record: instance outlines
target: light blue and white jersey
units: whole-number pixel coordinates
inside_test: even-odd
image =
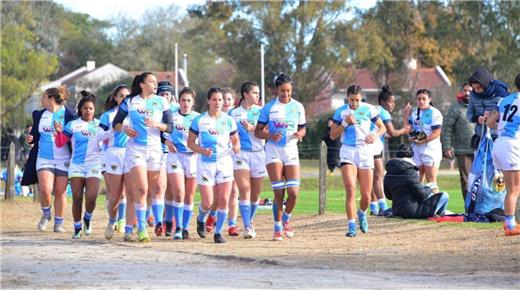
[[[231,110],[228,114],[235,120],[238,130],[241,147],[241,150],[250,151],[259,151],[263,150],[264,144],[264,140],[254,137],[254,131],[248,131],[247,128],[242,124],[248,123],[256,127],[260,114],[262,108],[258,105],[254,105],[249,109],[247,110],[241,106],[238,107]]]
[[[267,124],[270,133],[282,133],[282,138],[277,142],[270,139],[267,142],[280,147],[291,146],[296,146],[298,140],[292,136],[297,132],[299,128],[304,127],[306,123],[304,106],[301,103],[293,99],[292,99],[286,104],[279,101],[277,96],[276,98],[267,103],[262,109],[257,123],[263,124]]]
[[[71,163],[79,165],[88,164],[99,162],[99,154],[100,148],[96,136],[99,124],[99,120],[95,119],[89,122],[83,120],[79,118],[68,123],[65,127],[63,132],[67,137],[71,139],[73,150],[71,161]]]
[[[333,122],[339,126],[345,118],[350,115],[354,115],[356,122],[355,124],[347,126],[344,130],[341,136],[342,144],[353,147],[361,147],[365,145],[365,139],[371,132],[371,126],[376,123],[379,117],[379,113],[375,106],[365,103],[360,103],[358,108],[352,110],[348,104],[346,104],[336,110],[333,116]]]
[[[520,105],[520,93],[516,92],[518,93],[513,93],[499,101],[497,105],[497,109],[500,114],[498,125],[498,136],[505,136],[520,139],[520,111],[519,113]]]
[[[185,153],[190,153],[193,151],[188,148],[187,143],[190,128],[193,121],[196,117],[200,115],[198,112],[192,111],[186,115],[181,114],[179,110],[172,114],[173,125],[173,129],[171,134],[169,134],[170,139],[175,146],[178,152]]]
[[[210,162],[214,163],[217,159],[231,154],[230,137],[237,133],[237,127],[235,122],[231,117],[224,113],[223,113],[216,119],[209,116],[207,112],[205,112],[196,117],[191,124],[190,131],[197,135],[199,142],[199,146],[206,148],[211,148],[213,154],[209,157],[202,155],[201,156],[203,162]]]
[[[430,106],[430,108],[423,110],[419,110],[416,108],[413,109],[408,121],[411,126],[412,126],[412,130],[423,132],[429,137],[435,129],[441,128],[443,120],[443,117],[440,111],[434,107]]]
[[[123,132],[111,131],[112,123],[117,112],[119,108],[115,107],[103,113],[100,119],[99,127],[101,127],[104,131],[108,132],[108,136],[107,142],[103,142],[102,150],[105,151],[107,148],[112,147],[121,148],[125,148],[128,140],[128,136]],[[128,120],[126,117],[124,123],[123,121],[123,126],[128,125]]]
[[[146,99],[144,99],[139,95],[132,97],[127,97],[120,105],[119,109],[128,114],[129,122],[129,126],[136,131],[138,135],[136,137],[130,138],[129,142],[146,146],[161,146],[160,131],[158,128],[147,127],[145,124],[145,118],[149,118],[157,122],[162,122],[163,118],[163,113],[170,110],[170,105],[164,98],[154,95]]]
[[[378,110],[379,117],[382,121],[384,125],[385,125],[393,120],[389,112],[381,106],[380,105],[376,107],[377,112]],[[378,129],[375,123],[372,123],[371,126],[371,132],[377,132]],[[384,135],[380,137],[383,144],[385,143],[385,137]]]
[[[50,160],[61,160],[70,158],[70,151],[68,146],[58,147],[55,144],[55,131],[54,122],[60,122],[64,127],[65,117],[65,107],[62,107],[53,113],[47,110],[45,110],[41,117],[38,130],[40,134],[39,145],[38,157]]]

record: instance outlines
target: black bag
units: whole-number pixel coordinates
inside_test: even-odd
[[[478,150],[481,138],[479,135],[475,134],[474,134],[471,139],[470,144],[471,147],[474,151]]]

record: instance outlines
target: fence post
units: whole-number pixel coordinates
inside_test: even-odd
[[[326,208],[326,196],[327,174],[327,147],[324,141],[320,142],[319,176],[319,214],[321,215],[325,214]]]
[[[516,209],[516,213],[515,214],[517,223],[518,222],[520,222],[520,198],[517,199]]]
[[[8,176],[6,186],[5,199],[12,201],[14,200],[15,192],[14,186],[15,176],[15,146],[13,142],[11,142],[9,146],[9,151],[7,163],[7,174]]]
[[[35,184],[31,185],[33,196],[33,202],[38,202],[38,204],[40,200],[39,199],[39,188],[38,184]]]

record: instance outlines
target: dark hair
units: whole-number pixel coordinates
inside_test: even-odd
[[[194,98],[196,97],[196,93],[195,90],[189,87],[185,87],[180,91],[179,96],[179,100],[177,101],[180,101],[180,97],[184,94],[189,94]]]
[[[209,100],[214,93],[219,93],[223,94],[223,90],[219,87],[213,87],[209,89],[207,95],[207,99]]]
[[[403,144],[405,143],[401,144],[400,144],[398,148],[398,152],[396,153],[396,157],[399,158],[412,158],[414,154],[412,149],[410,145],[408,144]]]
[[[49,98],[54,98],[57,104],[61,105],[62,103],[66,102],[69,96],[70,96],[70,92],[68,90],[65,86],[58,86],[60,87],[55,87],[45,90],[44,94]]]
[[[142,92],[142,90],[140,86],[141,83],[144,83],[145,79],[150,75],[154,75],[153,74],[152,72],[143,72],[142,74],[136,75],[132,83],[131,92],[130,96],[133,97],[141,94]]]
[[[378,103],[381,104],[381,102],[385,102],[393,95],[390,89],[389,85],[386,85],[382,87],[381,91],[378,95]]]
[[[468,83],[470,82],[464,82],[461,86],[461,88],[464,88],[466,86],[472,86]]]
[[[114,99],[117,95],[122,89],[128,89],[127,85],[125,84],[119,84],[114,88],[112,92],[107,98],[105,102],[104,107],[105,111],[107,111],[117,107],[117,103]]]
[[[252,89],[254,87],[259,87],[257,83],[249,81],[247,81],[243,83],[240,89],[241,98],[239,101],[239,106],[245,98],[245,93],[249,93]]]
[[[517,89],[520,90],[520,73],[516,75],[514,82]]]
[[[277,88],[284,84],[289,83],[292,85],[293,83],[293,81],[291,77],[287,75],[286,75],[282,72],[276,77],[275,82],[275,87]]]
[[[424,94],[428,95],[429,98],[431,98],[431,92],[427,89],[420,89],[416,92],[416,96],[418,96],[420,94]]]
[[[85,103],[92,102],[94,105],[95,108],[96,98],[96,96],[92,93],[85,90],[82,90],[79,94],[79,95],[81,98],[78,105],[77,110],[77,114],[81,119],[81,109]]]
[[[350,95],[355,95],[360,94],[362,93],[362,89],[361,86],[357,85],[350,85],[347,89],[347,96]]]

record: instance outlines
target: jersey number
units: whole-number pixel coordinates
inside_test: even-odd
[[[502,121],[512,122],[514,116],[518,110],[518,108],[516,105],[512,105],[508,104],[509,105],[504,106],[505,110]],[[508,117],[509,110],[511,112]]]

